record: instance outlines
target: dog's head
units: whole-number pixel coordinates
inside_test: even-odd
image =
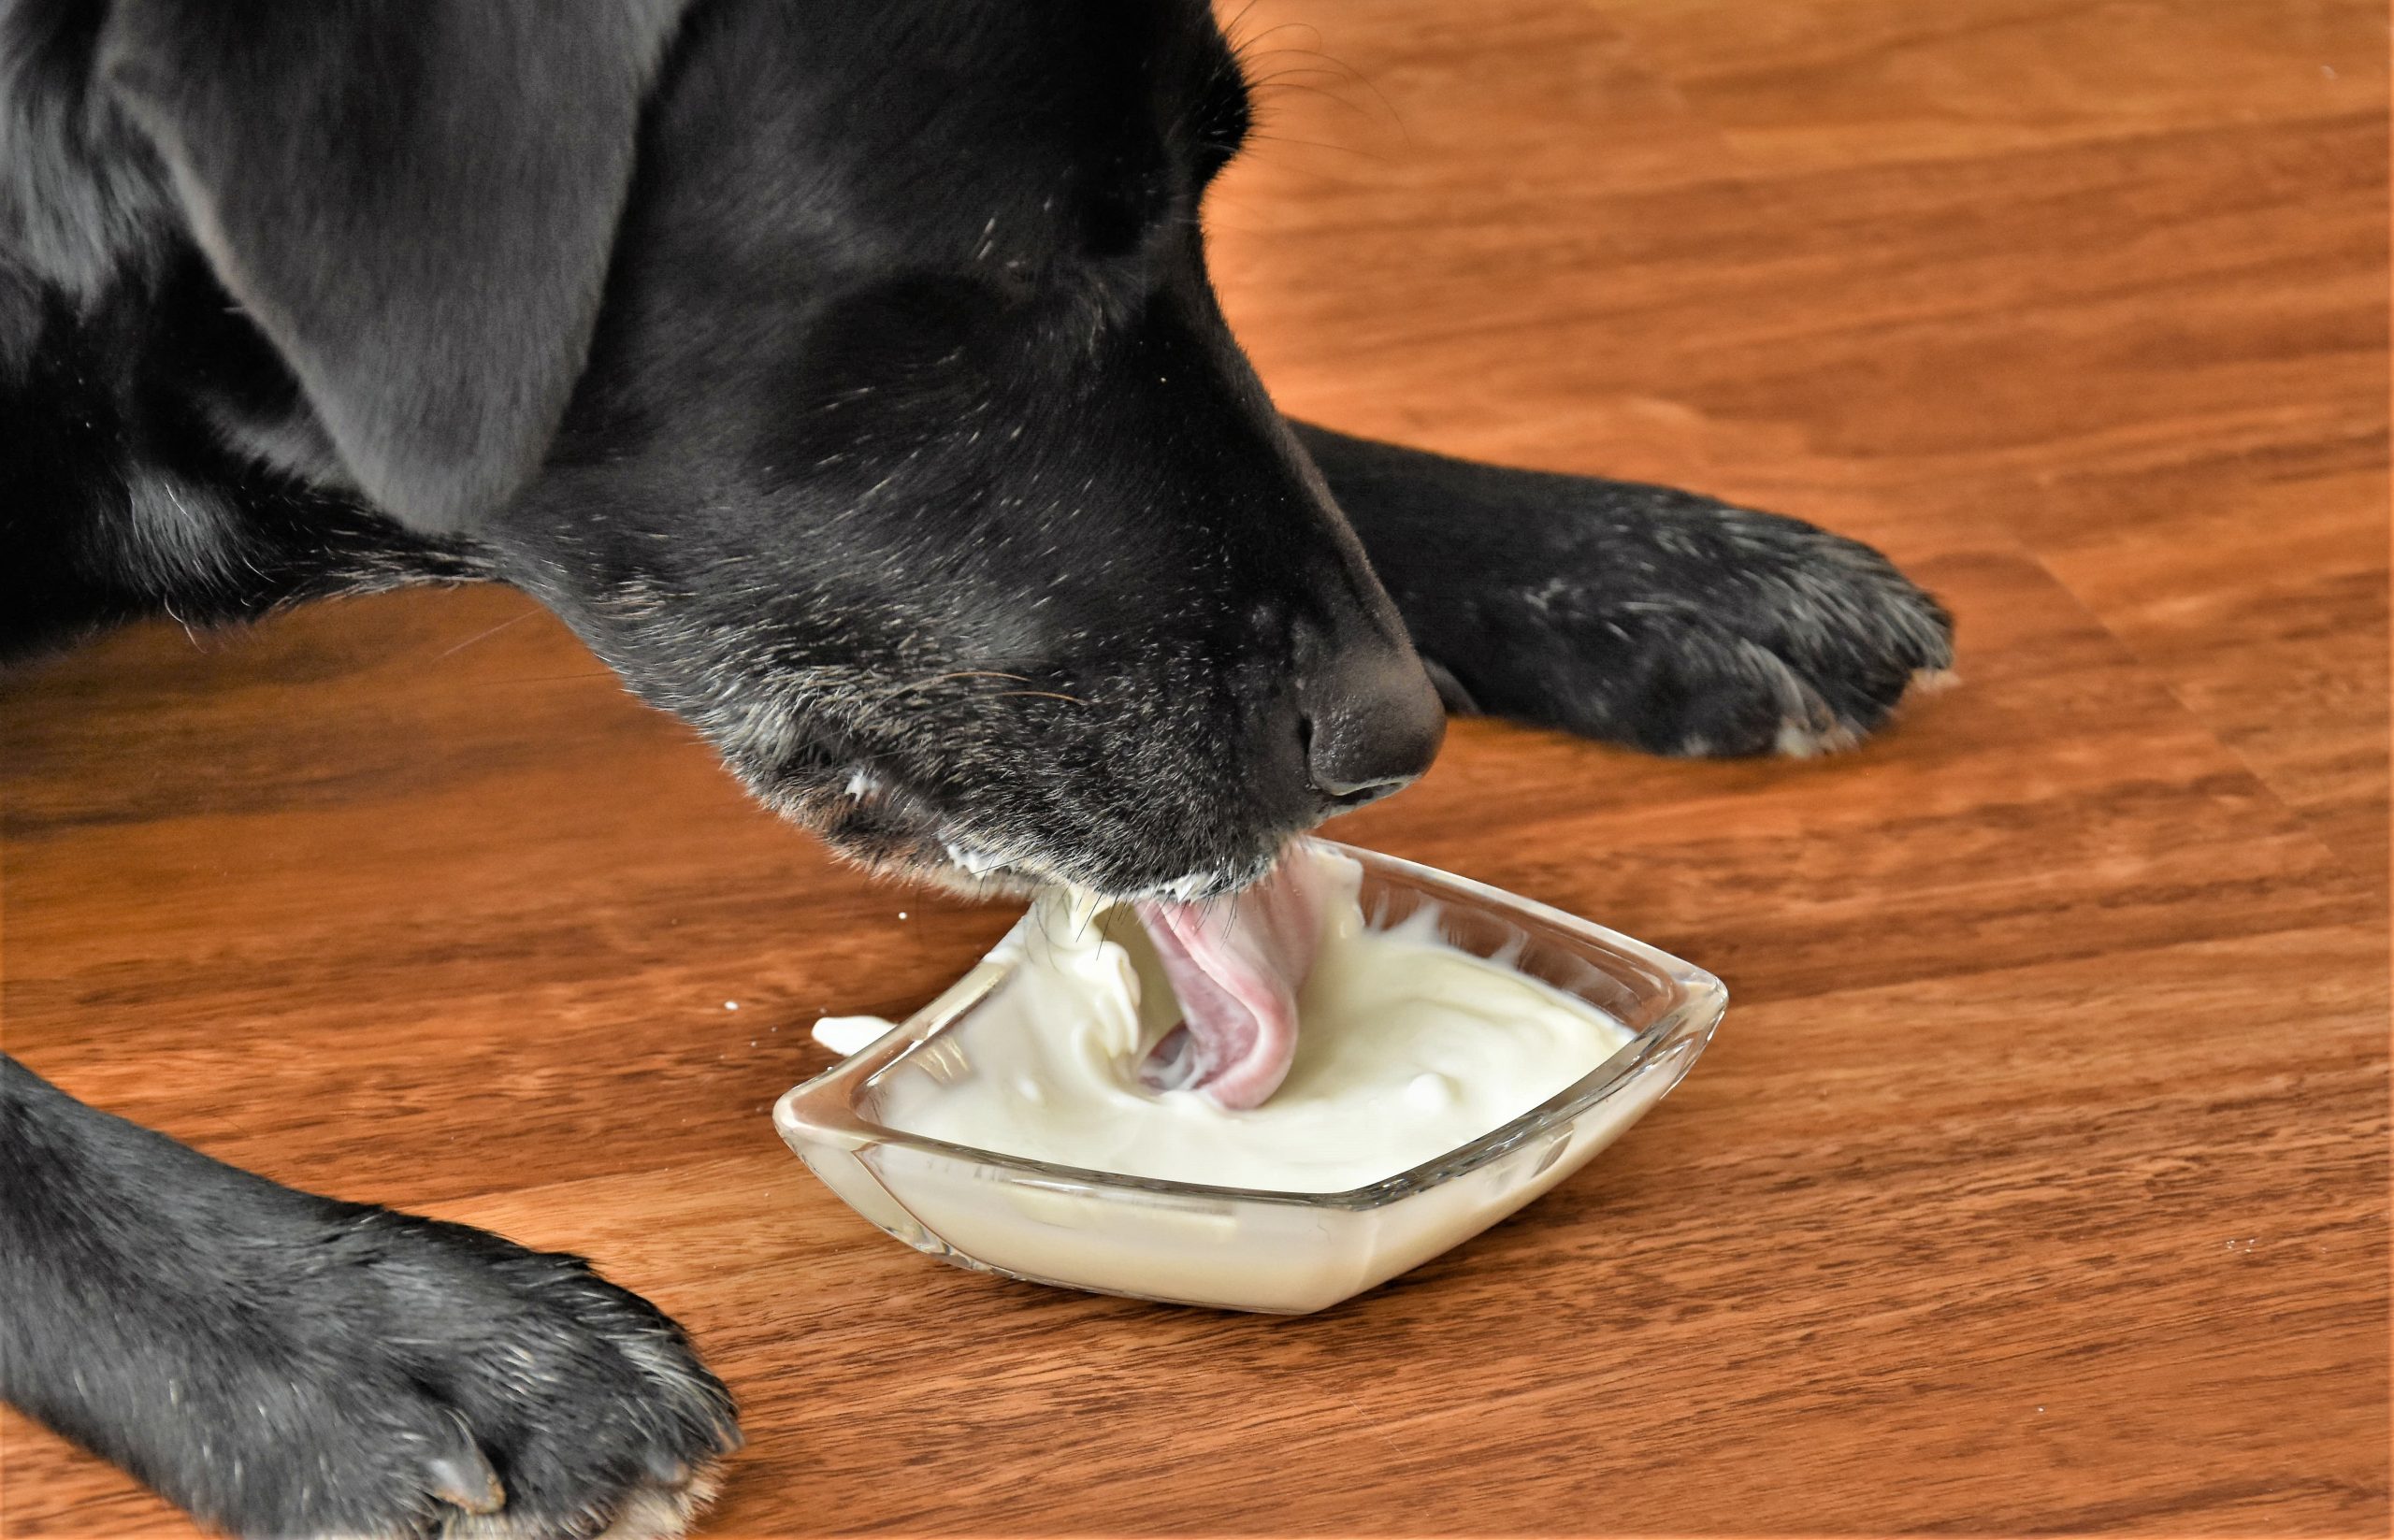
[[[558,613],[644,698],[692,721],[758,795],[866,861],[923,875],[1067,878],[1116,892],[1200,895],[1252,876],[1289,834],[1420,773],[1443,727],[1436,698],[1360,547],[1232,340],[1208,286],[1198,203],[1247,130],[1247,91],[1201,0],[1031,0],[985,7],[888,0],[626,0],[554,7],[528,0],[310,0],[234,7],[122,0],[93,33],[94,140],[119,112],[157,195],[261,344],[248,363],[198,366],[190,384],[226,439],[293,477],[350,489],[420,535],[464,539]]]

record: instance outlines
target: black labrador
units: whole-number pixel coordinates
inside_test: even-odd
[[[1290,834],[1416,777],[1441,740],[1441,700],[1672,755],[1799,753],[1854,741],[1950,655],[1946,614],[1875,553],[1806,525],[1667,489],[1484,468],[1283,421],[1229,336],[1207,281],[1197,208],[1247,129],[1250,105],[1233,53],[1198,0],[4,0],[0,26],[0,656],[23,659],[139,616],[231,622],[313,597],[426,583],[506,582],[538,597],[646,700],[692,721],[757,797],[862,862],[911,877],[990,888],[1064,879],[1121,894],[1201,898],[1250,881]],[[732,1403],[672,1323],[575,1259],[533,1253],[481,1231],[289,1189],[90,1108],[0,1058],[0,1339],[7,1399],[214,1525],[243,1533],[530,1535],[677,1532],[736,1436]]]

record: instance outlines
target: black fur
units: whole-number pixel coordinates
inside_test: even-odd
[[[179,1144],[75,1102],[8,1058],[0,1058],[0,1168],[10,1179],[0,1227],[0,1346],[10,1403],[111,1459],[210,1523],[244,1533],[377,1535],[448,1532],[533,1536],[593,1533],[619,1518],[676,1531],[706,1491],[708,1467],[735,1443],[730,1399],[668,1318],[571,1258],[533,1253],[476,1230],[305,1195],[209,1159]]]
[[[1205,895],[1249,879],[1291,832],[1419,772],[1439,734],[1425,663],[1450,701],[1672,754],[1802,752],[1851,742],[1950,656],[1945,615],[1875,554],[1805,525],[1664,489],[1472,466],[1282,422],[1225,330],[1206,279],[1196,215],[1207,179],[1238,149],[1250,107],[1232,56],[1199,0],[1039,0],[973,7],[923,0],[0,0],[0,659],[27,657],[139,616],[230,622],[319,596],[416,583],[505,581],[552,607],[645,699],[691,720],[761,799],[868,864],[970,886],[1066,878],[1116,892]],[[729,1403],[668,1321],[582,1267],[472,1231],[291,1191],[107,1117],[0,1059],[0,1373],[9,1400],[240,1533],[555,1533],[680,1526],[731,1433]]]

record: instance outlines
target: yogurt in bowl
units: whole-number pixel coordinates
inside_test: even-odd
[[[1128,909],[1060,891],[1042,897],[979,966],[924,1010],[780,1101],[774,1115],[782,1135],[839,1196],[894,1236],[960,1265],[1050,1284],[1182,1303],[1289,1314],[1317,1310],[1371,1288],[1478,1233],[1577,1171],[1675,1086],[1702,1050],[1726,1004],[1719,981],[1676,958],[1538,904],[1376,853],[1305,840],[1287,858],[1310,863],[1322,940],[1299,998],[1297,1051],[1276,1094],[1259,1107],[1228,1111],[1201,1090],[1149,1088],[1139,1067],[1181,1015],[1162,961]],[[825,1026],[855,1034],[882,1025],[849,1018]]]

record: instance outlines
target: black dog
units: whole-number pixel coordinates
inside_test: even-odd
[[[1199,0],[4,0],[0,13],[0,655],[24,657],[136,616],[224,622],[315,597],[422,583],[508,582],[538,597],[646,699],[694,722],[757,796],[866,863],[916,877],[992,887],[1063,878],[1122,894],[1210,895],[1249,881],[1291,833],[1414,778],[1435,752],[1447,700],[1675,755],[1801,752],[1853,741],[1950,655],[1945,614],[1874,553],[1804,525],[1668,490],[1468,466],[1281,421],[1223,326],[1206,279],[1195,212],[1208,180],[1238,149],[1250,111],[1236,63]],[[484,1233],[286,1189],[84,1106],[0,1058],[0,1339],[7,1399],[215,1524],[248,1533],[535,1535],[678,1530],[734,1434],[731,1403],[669,1320],[570,1259],[533,1254]]]

